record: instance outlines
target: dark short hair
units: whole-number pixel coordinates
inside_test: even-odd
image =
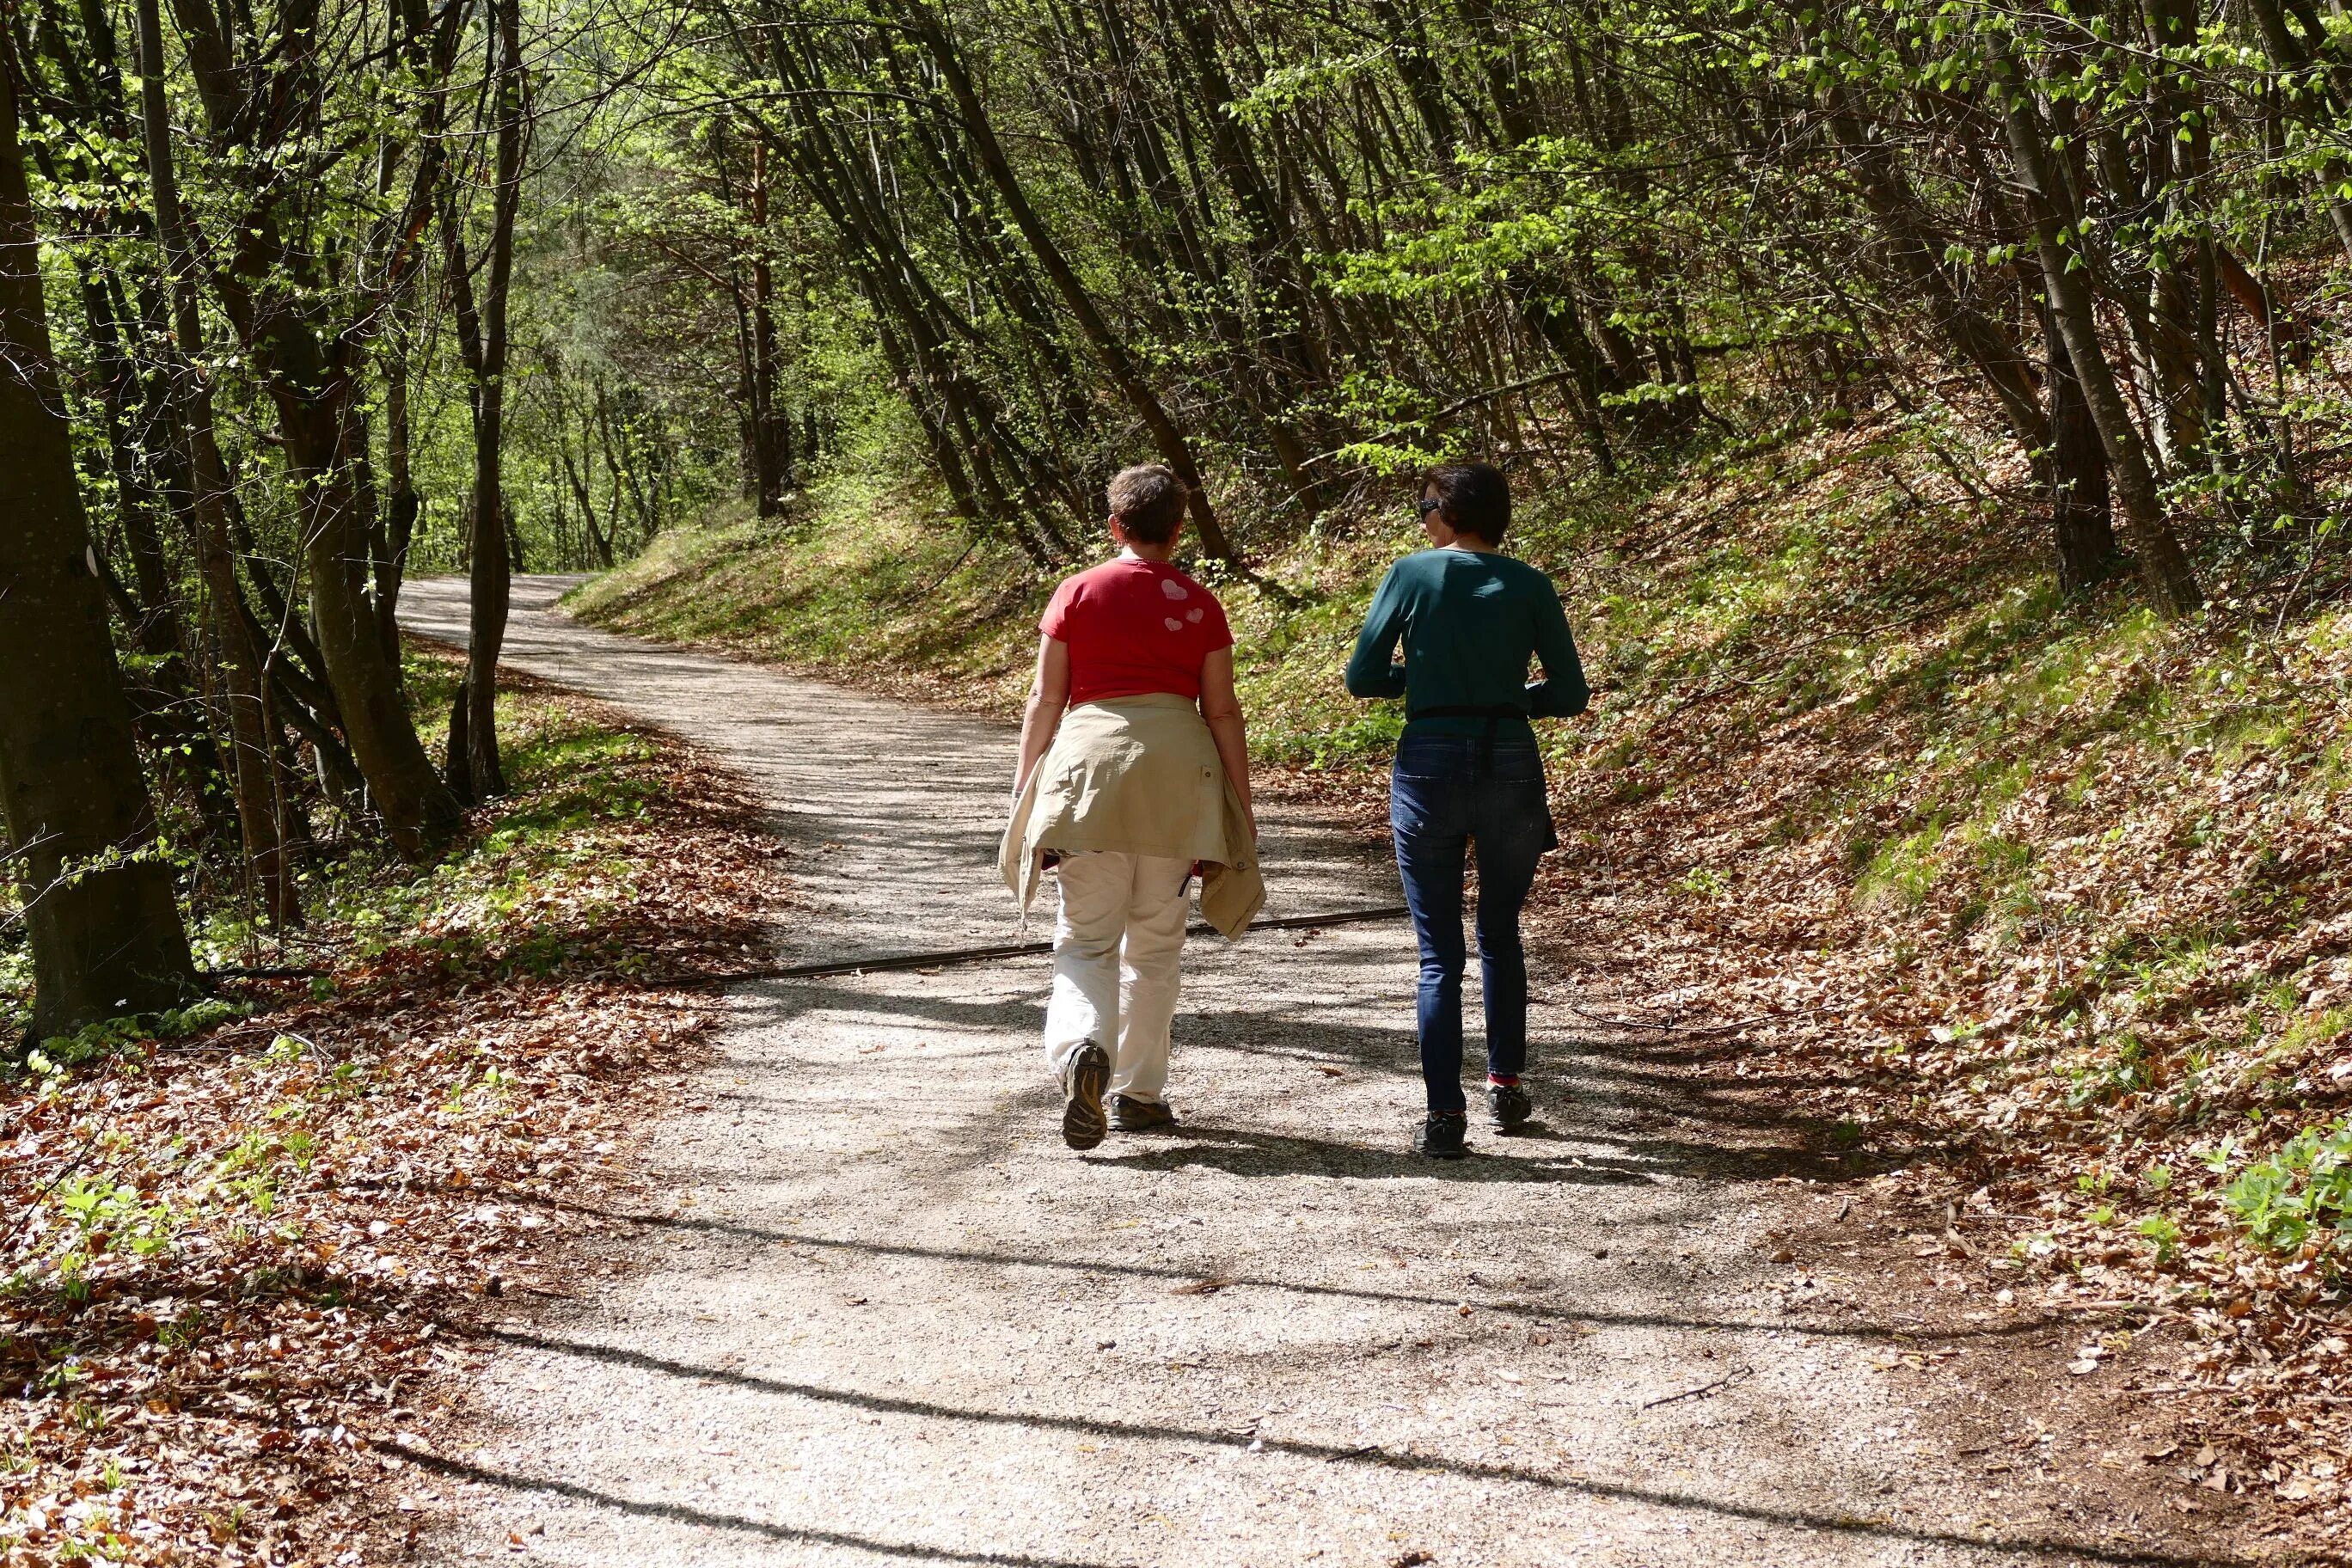
[[[1113,477],[1107,489],[1109,509],[1129,539],[1149,544],[1165,543],[1172,535],[1184,512],[1187,502],[1187,489],[1173,470],[1162,464],[1144,464],[1125,468]]]
[[[1511,501],[1507,481],[1498,468],[1482,461],[1442,465],[1429,469],[1422,477],[1423,491],[1434,491],[1445,521],[1458,532],[1469,534],[1493,545],[1501,543],[1511,521]]]

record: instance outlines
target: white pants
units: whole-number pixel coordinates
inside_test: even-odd
[[[1060,905],[1054,931],[1054,982],[1044,1030],[1046,1053],[1057,1079],[1079,1047],[1089,1040],[1104,1046],[1112,1059],[1108,1092],[1155,1103],[1164,1101],[1172,1022],[1180,990],[1180,958],[1188,925],[1190,861],[1097,850],[1065,856],[1058,862]]]

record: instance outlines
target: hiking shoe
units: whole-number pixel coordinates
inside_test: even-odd
[[[1136,1132],[1173,1126],[1177,1121],[1171,1108],[1164,1103],[1145,1100],[1119,1093],[1112,1098],[1109,1117],[1110,1129],[1124,1132]]]
[[[1533,1104],[1524,1088],[1517,1084],[1505,1085],[1490,1084],[1487,1089],[1487,1102],[1492,1123],[1498,1132],[1507,1135],[1517,1132],[1530,1121]]]
[[[1084,1152],[1102,1143],[1107,1132],[1103,1099],[1109,1070],[1108,1056],[1099,1045],[1089,1040],[1076,1051],[1062,1074],[1066,1102],[1062,1121],[1062,1133],[1068,1147]]]
[[[1431,1159],[1457,1160],[1465,1158],[1467,1152],[1465,1144],[1466,1117],[1461,1114],[1430,1116],[1415,1132],[1414,1148],[1416,1153]]]

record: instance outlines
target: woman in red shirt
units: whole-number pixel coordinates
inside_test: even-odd
[[[1123,470],[1109,484],[1110,530],[1121,553],[1060,584],[1042,620],[1036,675],[1023,726],[1005,868],[1023,890],[1036,858],[1057,864],[1061,902],[1055,928],[1055,976],[1045,1025],[1045,1049],[1064,1090],[1063,1136],[1076,1150],[1098,1145],[1108,1126],[1133,1132],[1173,1123],[1164,1088],[1191,878],[1197,867],[1214,864],[1255,876],[1245,728],[1234,684],[1233,637],[1217,598],[1170,561],[1181,533],[1187,492],[1172,470],[1150,464]],[[1063,721],[1086,709],[1085,724]]]

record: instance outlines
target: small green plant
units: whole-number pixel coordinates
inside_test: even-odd
[[[1911,909],[1923,905],[1941,873],[1937,853],[1944,837],[1945,823],[1938,817],[1902,839],[1878,847],[1857,878],[1856,895],[1865,902],[1886,902]]]
[[[202,1310],[192,1306],[186,1308],[173,1320],[160,1326],[157,1336],[159,1342],[171,1349],[183,1350],[192,1347],[201,1340],[206,1328],[206,1320]]]
[[[54,1037],[43,1041],[37,1055],[50,1066],[35,1066],[35,1071],[47,1072],[88,1065],[110,1058],[139,1059],[145,1046],[156,1041],[182,1038],[250,1013],[249,1005],[215,999],[205,999],[176,1010],[104,1020],[89,1026],[73,1035]]]
[[[1730,882],[1723,873],[1711,868],[1694,867],[1674,883],[1675,889],[1689,897],[1716,900],[1726,897],[1730,891]]]
[[[2158,1263],[2169,1263],[2177,1256],[2181,1232],[2178,1222],[2168,1214],[2159,1212],[2145,1217],[2137,1226],[2138,1234],[2153,1243]]]
[[[2298,1133],[2269,1156],[2250,1163],[2224,1191],[2223,1199],[2231,1214],[2259,1245],[2283,1253],[2299,1250],[2314,1238],[2329,1243],[2352,1222],[2352,1121],[2342,1119]]]
[[[2109,1103],[2125,1096],[2154,1088],[2157,1069],[2144,1040],[2135,1034],[2126,1033],[2116,1036],[2112,1060],[2074,1070],[2066,1100],[2070,1109],[2076,1110]]]

